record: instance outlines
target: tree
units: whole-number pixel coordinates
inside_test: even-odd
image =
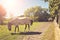
[[[32,18],[34,21],[40,21],[42,18],[47,18],[48,16],[47,15],[48,13],[46,13],[44,12],[43,14],[42,11],[47,11],[48,9],[45,8],[42,8],[39,6],[32,7],[28,9],[24,12],[25,16]],[[45,15],[46,14],[46,15]],[[46,17],[45,16],[46,16]]]
[[[0,15],[5,16],[6,14],[6,12],[2,5],[0,5]]]
[[[24,12],[25,16],[27,16],[33,19],[34,20],[38,19],[39,14],[41,10],[41,7],[40,6],[37,6],[29,8]]]
[[[52,16],[56,16],[58,13],[56,12],[60,10],[60,0],[44,0],[42,1],[49,2],[49,9],[50,13]]]
[[[1,4],[0,6],[0,24],[2,24],[4,19],[5,14],[6,16],[6,11],[5,10],[2,6]]]

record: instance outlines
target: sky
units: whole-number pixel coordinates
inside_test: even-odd
[[[48,2],[46,2],[39,0],[0,0],[0,4],[5,8],[6,12],[7,12],[6,17],[11,17],[9,16],[13,17],[23,15],[25,10],[28,8],[36,6],[41,6],[43,8],[49,8]]]

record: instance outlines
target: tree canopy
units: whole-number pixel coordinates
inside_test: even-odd
[[[0,5],[0,24],[3,24],[3,20],[6,19],[4,17],[6,14],[6,12],[2,5]]]
[[[50,3],[49,6],[50,12],[53,16],[54,15],[58,14],[58,12],[60,8],[60,0],[52,0],[48,3]]]
[[[35,21],[46,20],[48,20],[46,19],[50,16],[47,15],[51,15],[47,13],[48,9],[47,8],[43,8],[39,6],[35,6],[35,7],[28,8],[24,13],[24,15],[31,18]]]
[[[2,5],[0,5],[0,14],[1,16],[5,16],[6,14],[6,12]]]
[[[56,16],[58,13],[60,9],[60,0],[44,0],[42,1],[49,2],[49,9],[50,13],[52,16]]]

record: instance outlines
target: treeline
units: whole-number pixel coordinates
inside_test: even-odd
[[[34,21],[48,21],[48,20],[51,16],[49,13],[48,9],[47,8],[43,8],[39,6],[35,6],[35,7],[28,8],[26,11],[25,9],[24,16],[32,18]]]

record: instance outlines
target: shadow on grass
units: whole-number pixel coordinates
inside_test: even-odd
[[[22,32],[18,33],[11,33],[11,35],[37,35],[43,33],[41,32]]]

